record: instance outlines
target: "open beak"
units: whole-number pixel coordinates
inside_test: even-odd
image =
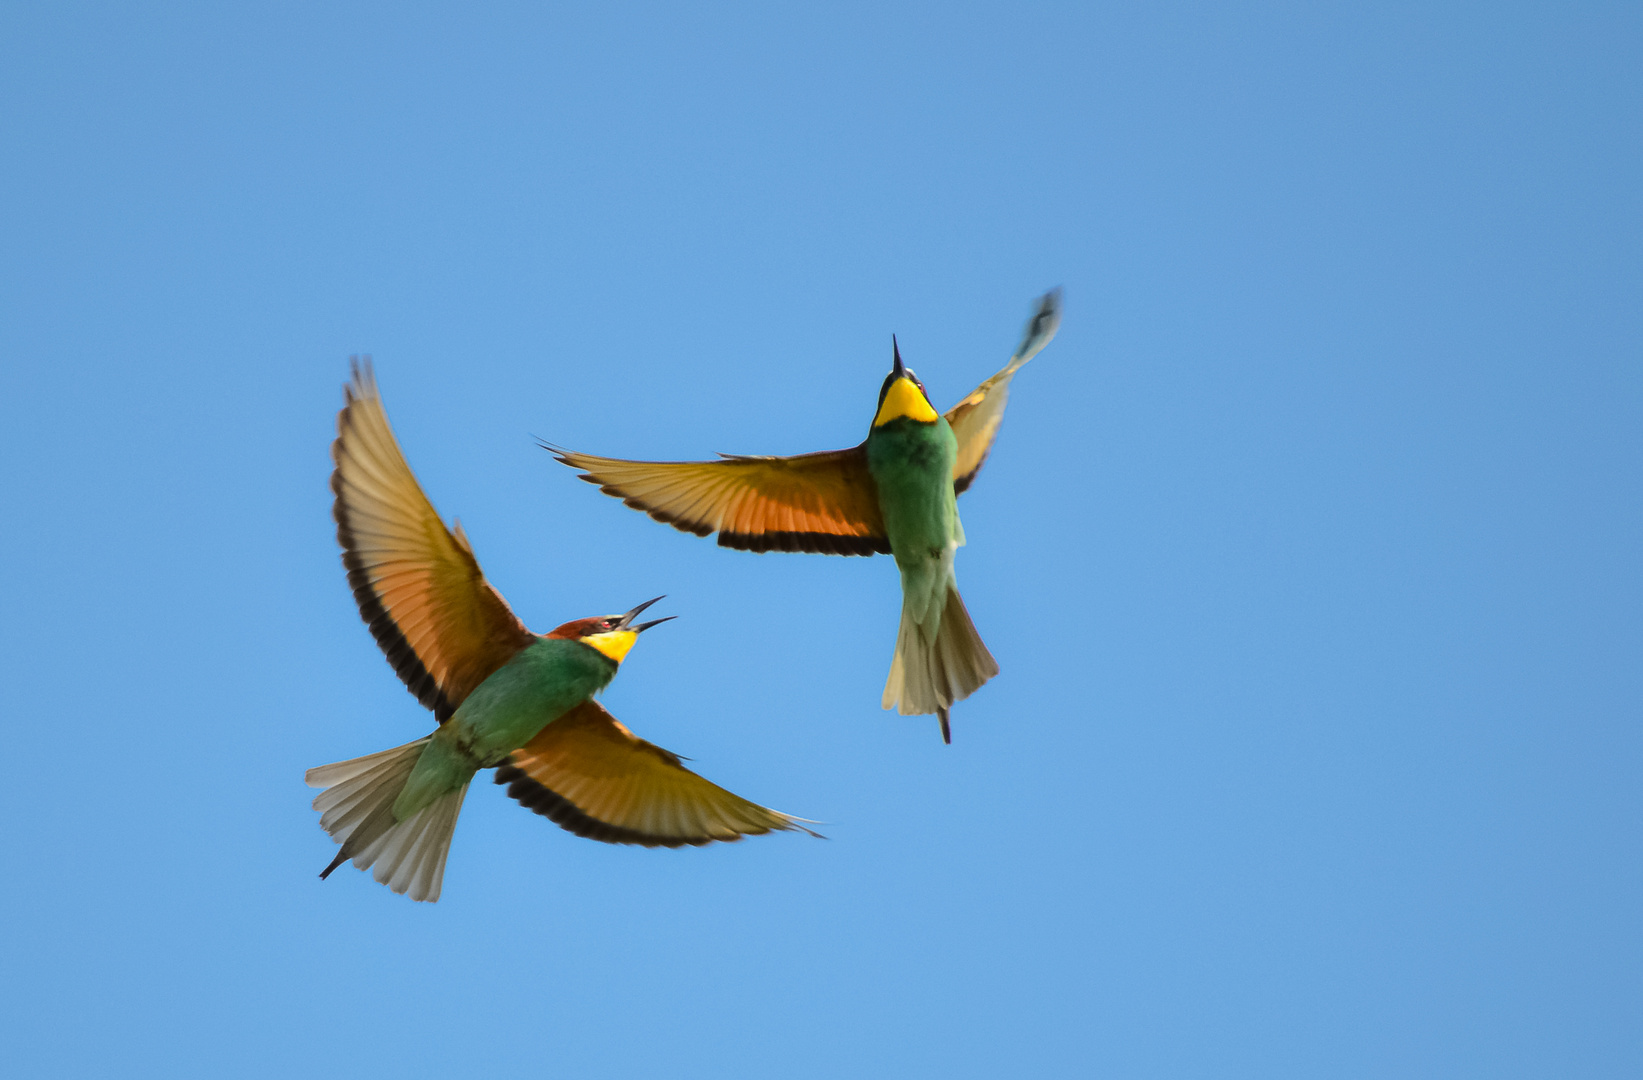
[[[906,371],[899,353],[899,346],[897,343],[894,333],[892,337],[894,359],[892,373],[893,376],[900,377],[905,377]]]
[[[647,629],[677,617],[672,616],[635,625],[630,625],[633,619],[653,604],[664,598],[665,594],[640,604],[622,615],[616,629],[630,629],[636,634],[641,633]]]

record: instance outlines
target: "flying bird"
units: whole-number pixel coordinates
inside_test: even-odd
[[[882,387],[866,441],[848,449],[784,457],[722,455],[718,461],[646,462],[600,457],[551,447],[560,462],[582,471],[581,477],[659,521],[702,537],[717,532],[720,546],[756,552],[784,551],[847,555],[893,554],[899,570],[904,598],[895,650],[881,704],[905,714],[937,714],[944,742],[951,742],[949,709],[998,673],[999,667],[979,636],[956,587],[953,555],[965,541],[955,498],[971,486],[997,436],[1013,374],[1051,341],[1060,323],[1060,289],[1042,296],[1009,363],[944,414],[936,411],[919,379],[904,364],[893,336],[893,366]]]
[[[791,829],[810,831],[789,816],[749,802],[684,768],[676,755],[636,737],[592,698],[612,680],[640,633],[668,619],[633,622],[655,599],[620,614],[573,620],[542,636],[529,632],[483,575],[460,525],[448,530],[423,492],[397,446],[368,362],[354,367],[332,450],[334,510],[346,573],[362,616],[400,678],[440,724],[433,734],[396,748],[306,771],[308,786],[325,789],[312,802],[324,828],[341,847],[321,879],[347,860],[412,900],[437,901],[451,838],[469,783],[479,769],[492,768],[513,799],[578,835],[611,843],[679,847]]]

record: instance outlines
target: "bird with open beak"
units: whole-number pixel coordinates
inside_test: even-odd
[[[485,579],[461,528],[447,529],[426,497],[396,445],[369,366],[354,369],[333,445],[335,512],[345,568],[362,616],[399,676],[440,723],[432,734],[395,749],[308,770],[307,784],[324,789],[313,801],[323,826],[341,848],[321,877],[348,861],[413,900],[437,901],[453,830],[469,784],[478,770],[492,768],[510,796],[577,835],[614,843],[677,847],[803,827],[793,818],[738,797],[683,767],[678,756],[638,738],[592,699],[609,684],[641,633],[667,620],[633,621],[660,597],[620,614],[569,621],[544,636],[529,632]]]

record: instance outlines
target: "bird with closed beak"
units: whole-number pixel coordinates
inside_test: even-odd
[[[955,498],[971,486],[997,435],[1013,375],[1054,337],[1061,318],[1060,290],[1053,290],[1040,298],[1020,343],[1006,366],[944,414],[936,411],[921,381],[904,363],[893,337],[893,365],[881,388],[866,441],[848,449],[785,457],[721,455],[718,461],[646,462],[602,457],[551,447],[560,461],[583,472],[581,478],[658,520],[702,537],[717,532],[719,546],[757,552],[788,551],[846,555],[892,554],[899,569],[903,596],[900,624],[881,706],[906,714],[936,714],[944,741],[951,743],[950,708],[997,674],[999,667],[977,632],[956,587],[953,556],[965,540]]]
[[[794,818],[743,799],[684,768],[677,756],[637,737],[593,699],[613,678],[641,633],[668,619],[634,622],[656,599],[619,614],[573,620],[542,636],[528,631],[482,574],[461,526],[448,530],[422,491],[392,435],[368,360],[353,371],[333,446],[335,513],[345,568],[362,616],[396,672],[440,724],[432,734],[394,749],[307,770],[306,783],[323,790],[313,801],[323,827],[341,847],[321,878],[347,861],[414,900],[437,901],[452,835],[469,783],[479,770],[492,768],[513,799],[578,835],[611,843],[679,847],[805,827]]]

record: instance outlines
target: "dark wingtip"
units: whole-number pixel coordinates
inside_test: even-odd
[[[371,354],[354,354],[349,357],[350,382],[344,386],[345,405],[375,394],[375,384],[374,369]]]
[[[945,707],[939,707],[937,712],[944,744],[951,745],[951,735],[949,713]]]
[[[1045,346],[1058,329],[1062,315],[1062,288],[1057,286],[1040,297],[1037,307],[1026,325],[1022,340],[1014,355],[1018,357],[1032,354]]]
[[[702,846],[711,842],[713,838],[682,838],[653,836],[618,826],[610,825],[588,815],[569,800],[548,788],[506,759],[496,768],[495,783],[506,786],[508,796],[539,815],[546,817],[573,834],[602,842],[658,847]]]

